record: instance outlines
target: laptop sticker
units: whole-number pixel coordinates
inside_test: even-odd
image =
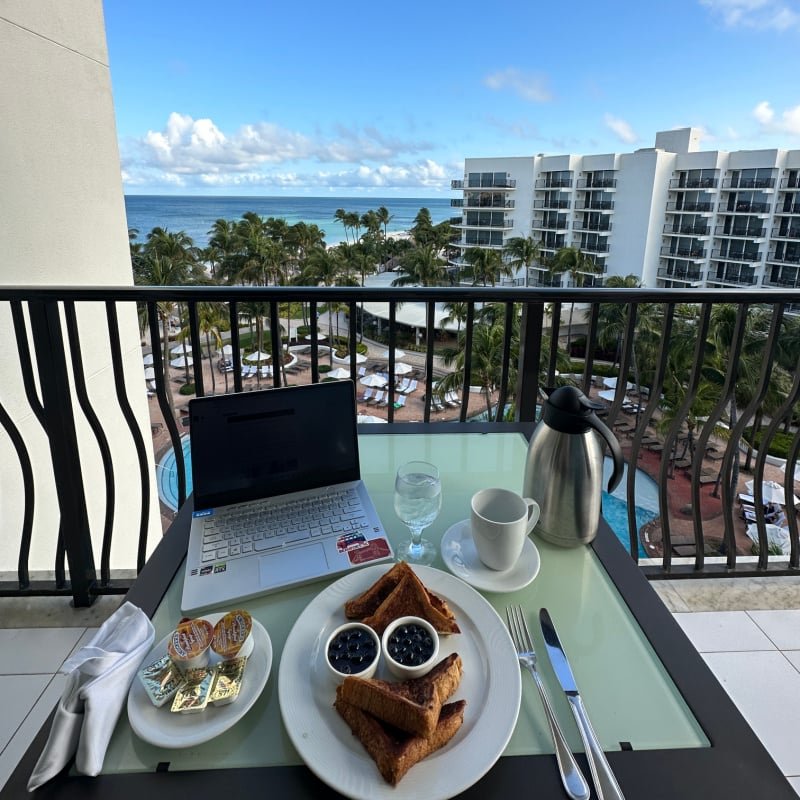
[[[363,548],[368,544],[364,535],[359,532],[352,532],[338,537],[336,541],[337,553],[348,553],[352,550]]]
[[[363,564],[373,560],[385,558],[389,556],[391,551],[388,542],[385,538],[378,538],[367,542],[365,546],[360,547],[359,549],[348,551],[348,557],[352,565]]]

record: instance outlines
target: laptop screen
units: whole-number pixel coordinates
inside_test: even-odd
[[[358,454],[354,384],[350,381],[333,381],[324,383],[193,399],[189,404],[194,509],[203,509],[280,495],[360,479]]]

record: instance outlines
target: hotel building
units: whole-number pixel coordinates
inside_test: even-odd
[[[621,154],[571,155],[465,159],[464,179],[452,181],[451,188],[463,194],[450,204],[462,212],[450,222],[461,235],[455,243],[461,253],[451,263],[464,266],[464,253],[472,247],[503,248],[511,238],[530,236],[541,243],[541,259],[528,273],[530,286],[574,285],[569,275],[550,275],[546,264],[559,248],[572,246],[593,257],[596,272],[583,275],[582,286],[602,285],[609,276],[634,274],[648,287],[800,287],[800,150],[700,151],[698,129],[686,128],[657,133],[654,147]]]

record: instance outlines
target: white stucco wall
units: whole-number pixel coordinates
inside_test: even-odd
[[[0,8],[0,280],[3,285],[128,285],[132,283],[123,195],[101,0],[3,0]],[[112,569],[135,568],[140,494],[136,453],[114,393],[104,307],[78,306],[82,353],[89,394],[110,442],[118,482]],[[59,520],[48,443],[23,393],[17,350],[7,304],[0,304],[0,335],[5,345],[0,352],[0,401],[18,427],[29,448],[36,478],[36,507],[30,569],[51,571]],[[4,520],[0,537],[0,572],[16,571],[21,528],[23,487],[18,460],[5,432],[0,428],[0,501]],[[120,308],[122,348],[129,397],[148,448],[152,445],[135,308]],[[78,407],[74,404],[89,515],[97,565],[105,507],[102,468],[97,444]],[[152,494],[149,545],[151,550],[161,533],[151,456],[149,452]]]

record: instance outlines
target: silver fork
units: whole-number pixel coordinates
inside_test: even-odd
[[[562,782],[568,796],[574,800],[587,800],[590,796],[590,789],[566,741],[552,708],[543,683],[537,669],[537,659],[525,617],[520,606],[508,606],[506,610],[509,630],[517,652],[520,664],[528,669],[536,684],[540,695],[555,747],[555,753]]]

